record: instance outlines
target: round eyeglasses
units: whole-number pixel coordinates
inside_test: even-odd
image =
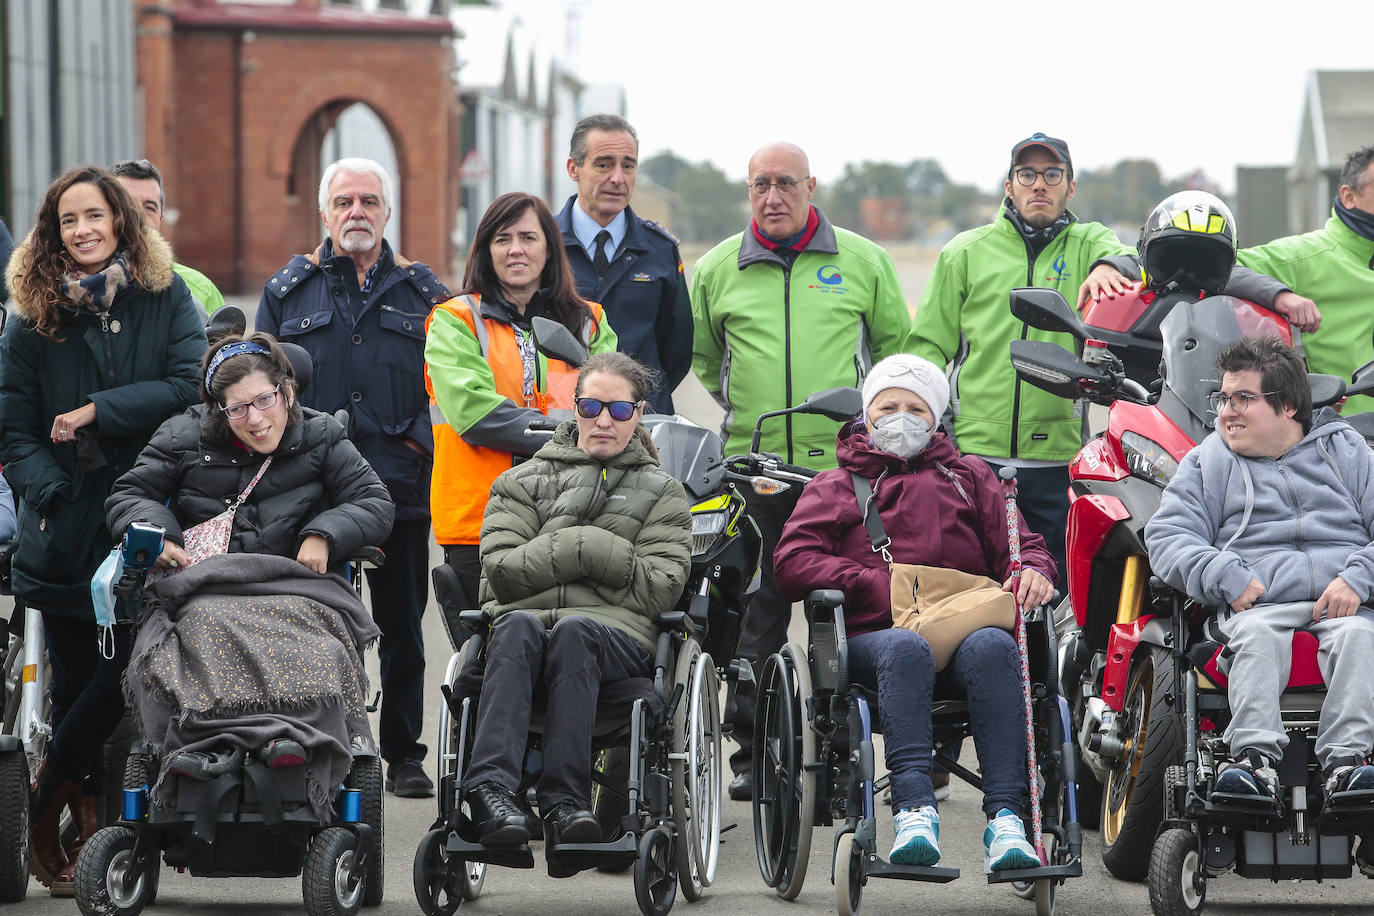
[[[250,401],[221,407],[221,411],[230,419],[235,420],[243,419],[248,415],[249,407],[254,407],[260,412],[265,412],[273,408],[276,404],[280,394],[280,384],[273,389],[254,398]]]
[[[765,197],[774,186],[781,195],[788,195],[796,189],[811,176],[804,176],[800,179],[796,179],[789,176],[783,176],[774,181],[769,181],[760,177],[746,185],[752,193],[760,197]]]
[[[1263,397],[1275,395],[1279,393],[1273,391],[1254,394],[1243,392],[1238,392],[1228,395],[1218,392],[1213,392],[1209,397],[1209,403],[1213,412],[1219,415],[1222,410],[1228,406],[1238,415],[1245,413],[1252,401]]]
[[[1020,185],[1024,187],[1030,187],[1035,184],[1037,177],[1043,177],[1046,186],[1053,187],[1059,185],[1066,175],[1066,170],[1059,167],[1049,167],[1040,171],[1028,166],[1015,168],[1013,173]]]
[[[582,417],[588,419],[597,419],[604,410],[608,410],[612,419],[621,422],[629,420],[633,417],[641,402],[621,401],[603,401],[595,398],[584,397],[575,399],[576,412]]]

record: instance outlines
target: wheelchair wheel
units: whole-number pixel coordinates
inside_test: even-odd
[[[665,916],[671,909],[676,898],[677,880],[674,864],[673,839],[667,827],[660,826],[648,830],[639,841],[639,857],[634,866],[634,880],[636,897],[641,913],[645,916]]]
[[[438,722],[438,754],[437,781],[439,788],[437,795],[440,816],[446,819],[454,802],[453,788],[463,763],[458,759],[459,747],[459,724],[454,717],[447,701],[440,703]],[[463,652],[458,650],[451,655],[445,675],[445,684],[453,689],[461,668]]]
[[[674,717],[673,757],[671,767],[673,814],[678,840],[676,844],[677,872],[682,893],[689,902],[700,898],[702,890],[713,882],[718,861],[720,838],[721,759],[720,738],[719,683],[713,660],[690,639],[679,653],[675,683],[683,684],[686,691]]]
[[[354,760],[357,787],[361,792],[362,821],[372,827],[374,834],[374,846],[366,859],[362,906],[373,907],[380,905],[383,899],[385,875],[384,808],[382,761],[380,757],[361,757]]]
[[[476,900],[480,895],[483,887],[487,867],[485,863],[465,862],[462,874],[463,879],[462,898],[466,901]]]
[[[1126,723],[1123,732],[1125,749],[1120,760],[1114,765],[1103,788],[1103,812],[1101,820],[1102,859],[1110,872],[1121,880],[1139,881],[1146,877],[1152,844],[1163,813],[1163,781],[1167,767],[1181,758],[1182,742],[1180,717],[1171,700],[1175,686],[1175,663],[1165,649],[1152,648],[1133,663],[1122,713]]]
[[[837,916],[854,916],[859,910],[861,901],[863,882],[862,861],[863,851],[853,833],[845,833],[838,838],[834,861],[834,875],[836,910]]]
[[[805,768],[816,760],[815,735],[805,713],[807,700],[811,697],[811,680],[805,650],[791,642],[765,661],[758,681],[753,768],[754,787],[753,814],[756,851],[762,879],[784,899],[795,899],[802,889],[808,862],[817,792],[817,778]]]
[[[1199,857],[1197,840],[1190,830],[1179,828],[1171,828],[1161,833],[1154,845],[1149,863],[1148,879],[1149,893],[1152,910],[1158,916],[1194,916],[1201,912],[1205,898],[1206,872]]]
[[[109,826],[100,830],[88,841],[79,854],[74,875],[74,892],[77,904],[83,916],[137,916],[150,901],[149,897],[154,885],[152,875],[157,869],[156,859],[152,859],[140,874],[135,871],[133,860],[136,836],[133,830],[120,826]]]
[[[0,903],[14,903],[26,897],[28,884],[29,810],[29,784],[27,764],[23,752],[17,750],[0,754],[0,838],[0,892]]]
[[[1034,900],[1036,908],[1036,916],[1053,916],[1058,883],[1051,879],[1041,879],[1030,883],[1030,895],[1027,899]],[[1042,840],[1046,854],[1046,861],[1054,865],[1057,839],[1053,834],[1043,833]]]
[[[466,896],[466,869],[463,861],[450,858],[446,849],[447,829],[437,828],[426,832],[416,851],[413,869],[414,890],[419,907],[425,916],[449,916],[456,911],[464,899],[473,899]]]
[[[303,880],[303,897],[308,916],[354,916],[360,908],[365,891],[366,877],[356,866],[356,837],[348,829],[341,827],[328,827],[318,832],[311,841],[306,857]]]

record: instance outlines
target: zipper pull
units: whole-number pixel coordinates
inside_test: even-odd
[[[103,332],[109,333],[110,329],[110,320],[107,312],[101,311],[99,315]]]

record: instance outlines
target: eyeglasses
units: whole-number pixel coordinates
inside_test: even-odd
[[[1209,397],[1209,403],[1213,411],[1219,415],[1222,410],[1228,406],[1238,415],[1244,414],[1252,401],[1262,397],[1277,395],[1276,391],[1254,394],[1239,392],[1228,395],[1218,392],[1213,392]]]
[[[603,410],[609,410],[611,418],[616,421],[626,421],[631,419],[642,402],[620,401],[604,401],[594,398],[585,397],[575,399],[576,412],[582,417],[588,419],[596,419],[602,414]]]
[[[1041,170],[1027,166],[1014,169],[1013,173],[1021,187],[1032,187],[1038,177],[1043,177],[1046,185],[1050,187],[1059,185],[1065,176],[1066,170],[1059,167],[1051,167]]]
[[[766,196],[772,188],[776,187],[779,193],[783,195],[788,195],[811,176],[807,175],[798,180],[787,175],[771,182],[761,177],[747,184],[750,191],[760,197]]]
[[[247,402],[225,406],[220,408],[229,419],[238,420],[247,417],[250,405],[260,412],[265,412],[273,408],[277,403],[280,393],[280,384],[271,391],[262,394]]]

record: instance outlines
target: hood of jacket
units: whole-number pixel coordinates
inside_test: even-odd
[[[158,294],[171,286],[175,276],[173,269],[173,254],[170,245],[160,233],[144,225],[142,232],[148,252],[148,261],[144,274],[144,289]],[[20,295],[16,285],[16,280],[32,243],[34,230],[31,230],[21,243],[16,246],[6,268],[6,279],[17,315],[36,321],[42,304]]]

